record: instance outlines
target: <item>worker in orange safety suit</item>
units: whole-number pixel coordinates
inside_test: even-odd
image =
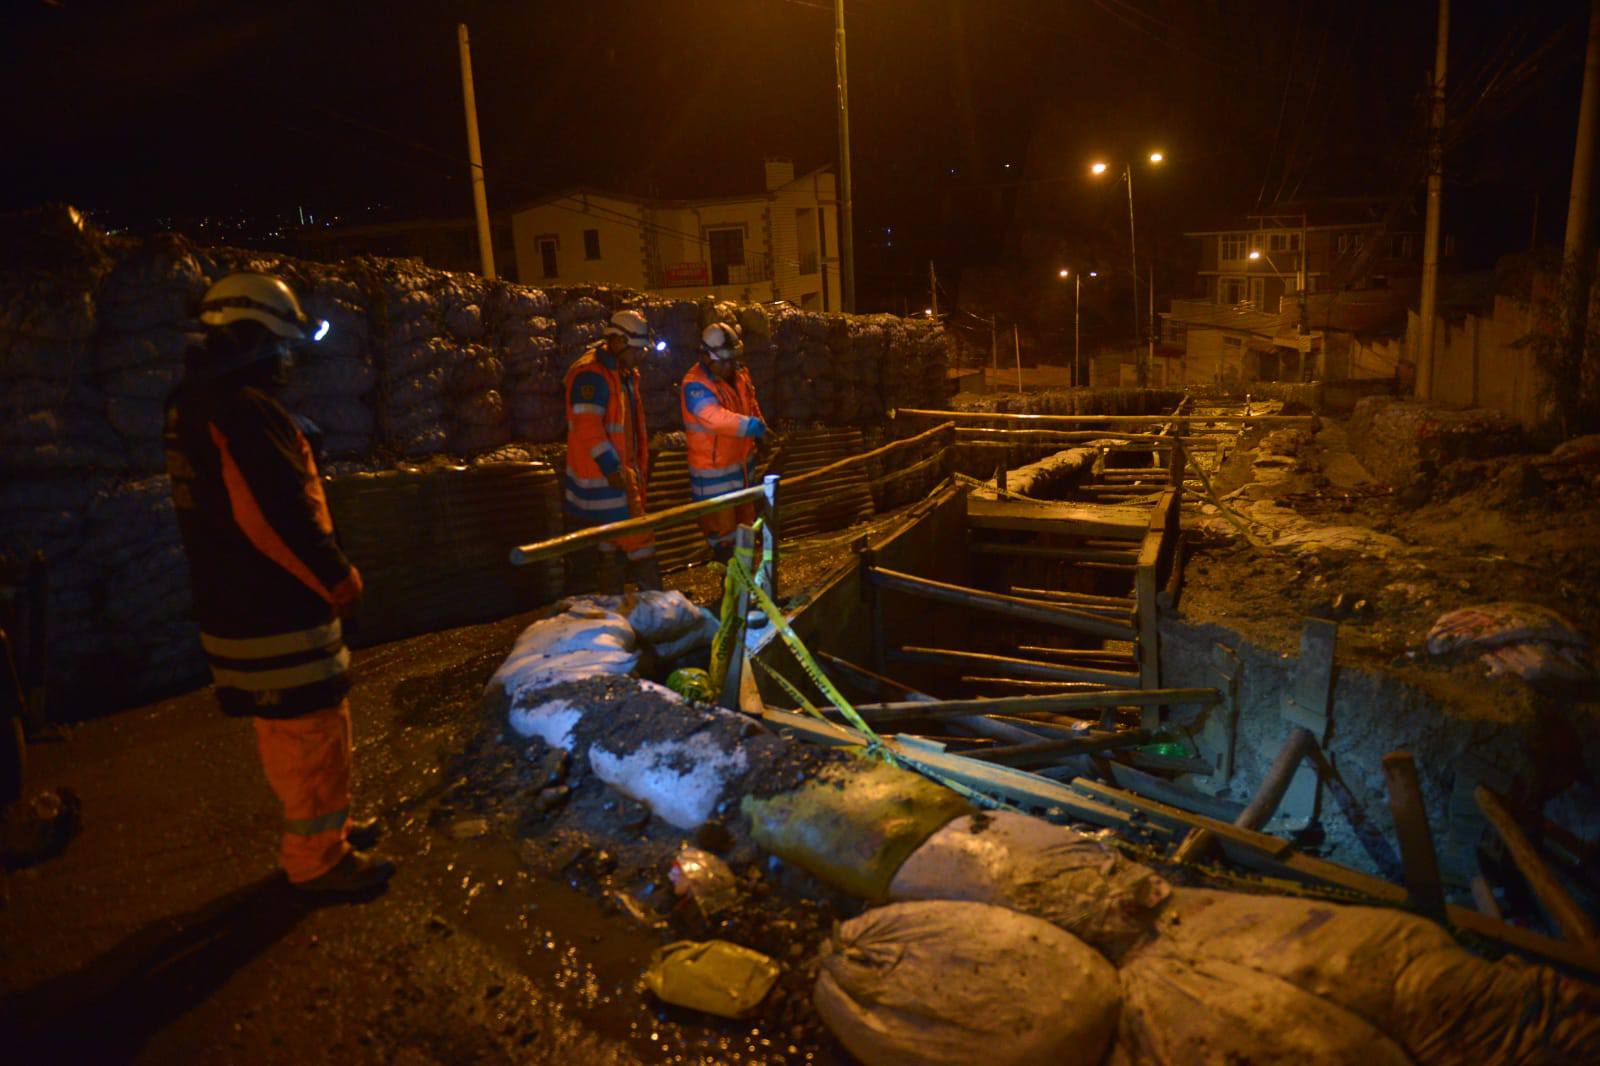
[[[687,372],[681,386],[681,411],[686,433],[691,496],[698,501],[749,487],[754,483],[756,451],[768,433],[749,373],[738,359],[743,348],[734,326],[721,322],[708,325],[702,333],[702,359]],[[716,560],[726,562],[732,555],[735,529],[755,521],[755,504],[751,502],[701,516],[698,521]]]
[[[319,899],[365,899],[382,891],[395,868],[353,851],[349,813],[352,754],[348,651],[343,643],[341,619],[352,614],[362,592],[362,579],[338,546],[308,437],[273,394],[285,381],[295,354],[323,337],[328,324],[309,322],[290,286],[276,276],[237,272],[217,280],[203,296],[200,312],[206,338],[186,354],[185,376],[166,404],[165,450],[173,500],[190,567],[196,618],[223,713],[253,718],[263,768],[285,811],[280,863],[293,887]]]
[[[569,369],[564,380],[568,422],[564,495],[565,510],[575,526],[596,526],[645,514],[648,437],[636,363],[653,345],[647,321],[638,310],[622,310],[611,315],[600,343],[586,351]],[[652,533],[648,530],[615,538],[600,547],[599,583],[602,593],[621,593],[630,578],[641,590],[660,590],[661,580]]]

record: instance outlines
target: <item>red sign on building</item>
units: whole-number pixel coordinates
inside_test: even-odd
[[[709,279],[708,266],[702,262],[686,262],[666,265],[664,270],[665,286],[705,285]]]

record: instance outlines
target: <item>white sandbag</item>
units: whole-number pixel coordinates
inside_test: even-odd
[[[519,635],[508,658],[498,669],[489,684],[502,686],[515,712],[520,697],[558,683],[598,676],[627,674],[635,668],[639,659],[633,631],[624,617],[592,600],[576,599],[560,613],[533,623]]]
[[[700,732],[682,740],[646,743],[626,753],[612,752],[597,742],[589,748],[589,764],[598,777],[626,795],[649,806],[653,813],[675,827],[691,830],[708,821],[729,785],[748,769],[748,759],[741,748],[725,749],[715,737]]]
[[[1054,923],[1114,957],[1151,928],[1158,908],[1172,890],[1153,870],[1125,858],[1114,848],[1076,830],[1017,813],[1002,811],[961,816],[939,830],[904,861],[890,886],[891,900],[966,900],[1008,907]]]
[[[980,903],[941,901],[899,903],[874,909],[840,925],[822,952],[814,992],[815,1007],[834,1035],[866,1066],[900,1066],[911,1063],[996,1066],[1096,1064],[1101,1061],[1116,1025],[1119,991],[1116,970],[1092,948],[1050,923],[1008,909]]]
[[[681,592],[675,591],[643,591],[632,597],[627,612],[628,622],[638,637],[654,645],[670,642],[685,634],[698,629],[702,625],[705,612],[696,606]]]
[[[1307,1066],[1312,1063],[1406,1066],[1413,1061],[1389,1038],[1357,1014],[1258,970],[1210,958],[1187,958],[1164,951],[1159,943],[1135,953],[1118,972],[1123,996],[1115,1047],[1108,1061],[1112,1066],[1189,1066],[1196,1063],[1249,1063],[1253,1066]]]

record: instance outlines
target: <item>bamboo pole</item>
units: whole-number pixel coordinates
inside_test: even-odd
[[[1296,727],[1285,741],[1244,811],[1232,822],[1235,827],[1254,830],[1267,822],[1276,810],[1291,782],[1300,762],[1310,747],[1316,743],[1315,737],[1307,729]],[[1173,856],[1173,861],[1180,864],[1202,860],[1213,850],[1217,842],[1215,835],[1206,829],[1194,829],[1187,835]]]
[[[903,438],[889,443],[865,453],[844,458],[814,471],[785,477],[784,483],[791,491],[796,484],[802,484],[848,466],[865,462],[896,450],[916,444],[948,431],[953,431],[955,427],[953,422],[947,422],[911,437]]]
[[[968,753],[969,757],[991,762],[1015,766],[1043,760],[1047,763],[1065,757],[1134,746],[1146,741],[1144,730],[1134,729],[1121,732],[1111,733],[1089,730],[1079,737],[1036,741],[985,749]]]
[[[513,547],[509,553],[512,565],[528,565],[630,534],[655,530],[685,523],[704,514],[763,499],[766,492],[761,484],[704,500],[696,501],[654,513],[583,529],[543,541]]]
[[[953,649],[906,647],[895,655],[901,660],[929,665],[950,665],[972,668],[978,667],[1013,676],[1046,680],[1087,682],[1110,685],[1138,685],[1139,675],[1129,672],[1100,669],[1087,666],[1055,663]]]

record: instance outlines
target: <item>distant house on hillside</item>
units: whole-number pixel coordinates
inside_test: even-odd
[[[834,173],[827,167],[796,177],[790,160],[766,160],[766,190],[746,195],[688,200],[646,199],[585,187],[566,190],[512,210],[511,221],[520,279],[527,285],[613,284],[667,295],[703,296],[752,301],[786,300],[804,309],[840,310],[837,204]]]
[[[1232,226],[1188,232],[1202,247],[1194,299],[1174,299],[1163,319],[1156,376],[1171,384],[1348,377],[1357,372],[1364,343],[1375,337],[1404,336],[1406,300],[1417,288],[1422,252],[1422,231],[1411,211],[1377,200],[1338,200],[1279,207],[1273,214],[1248,215]]]

